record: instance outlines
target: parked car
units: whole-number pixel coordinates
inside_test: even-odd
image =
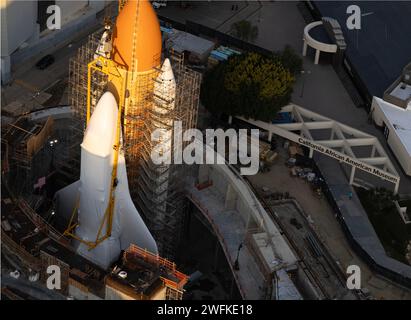
[[[36,67],[41,70],[43,70],[47,68],[49,66],[54,63],[55,60],[53,56],[49,54],[50,55],[47,55],[42,58],[36,63]]]

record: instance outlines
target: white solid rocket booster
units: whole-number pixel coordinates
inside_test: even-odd
[[[56,195],[56,205],[57,213],[68,217],[74,208],[77,199],[79,199],[78,212],[78,219],[79,225],[75,231],[76,236],[84,240],[94,242],[98,233],[99,228],[103,220],[109,201],[114,152],[113,147],[115,143],[118,110],[116,100],[110,92],[106,92],[101,97],[91,117],[84,135],[83,143],[81,145],[81,169],[80,180],[58,191]],[[90,251],[87,245],[78,241],[76,242],[77,252],[105,269],[119,257],[120,251],[126,249],[132,243],[155,254],[158,253],[157,245],[130,198],[124,154],[120,151],[118,159],[117,177],[118,181],[115,191],[115,203],[111,236]],[[104,225],[100,236],[104,235],[106,230]]]
[[[154,104],[153,108],[154,114],[158,114],[158,116],[154,116],[152,120],[154,126],[159,129],[165,129],[158,134],[157,138],[161,145],[160,150],[165,153],[172,149],[172,134],[173,118],[170,114],[167,118],[167,115],[174,110],[175,104],[176,84],[170,61],[167,57],[162,64],[161,71],[154,84]]]
[[[156,139],[158,143],[155,147],[157,154],[167,155],[168,160],[171,162],[172,146],[172,130],[174,122],[171,114],[175,107],[176,84],[170,61],[167,57],[162,64],[161,71],[154,84],[154,101],[152,123],[155,128],[159,130]],[[169,172],[167,169],[163,175],[161,180],[164,181],[158,191],[157,189],[157,201],[163,205],[159,208],[161,212],[157,212],[158,216],[165,212],[166,208],[166,204],[168,184],[168,178]]]

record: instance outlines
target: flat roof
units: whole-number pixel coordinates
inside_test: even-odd
[[[386,89],[400,76],[405,65],[410,62],[411,54],[411,49],[410,32],[411,24],[410,20],[411,14],[411,2],[405,2],[349,1],[313,1],[318,10],[323,17],[331,17],[336,19],[340,24],[347,43],[347,47],[346,54],[359,76],[371,95],[375,96],[382,97]],[[360,30],[348,30],[346,22],[348,16],[346,10],[349,5],[357,5],[360,7],[362,16]]]
[[[390,275],[394,278],[398,279],[397,275],[400,275],[402,282],[411,283],[411,266],[394,259],[388,256],[363,207],[353,187],[348,184],[347,179],[339,163],[334,161],[330,158],[317,153],[314,158],[321,173],[327,182],[330,193],[330,197],[334,199],[342,218],[341,223],[345,226],[343,229],[361,249],[360,253],[362,258],[364,253],[378,267],[377,272],[386,276]],[[352,200],[346,196],[349,192],[353,193]]]
[[[405,101],[411,98],[411,85],[409,85],[403,82],[401,82],[391,91],[390,95],[391,95]]]
[[[409,155],[411,155],[411,110],[398,107],[395,105],[376,97],[374,97],[375,100],[387,119],[394,128],[397,135],[406,149]]]
[[[142,294],[149,296],[157,289],[163,285],[163,278],[170,282],[174,282],[176,286],[185,284],[186,276],[181,274],[185,278],[182,278],[177,275],[178,271],[174,269],[170,269],[172,263],[133,245],[131,245],[123,254],[121,260],[112,271],[108,277],[112,280],[111,284],[116,284],[128,289],[131,294]],[[119,276],[119,271],[126,271],[126,279]],[[163,263],[167,262],[170,264],[168,266]],[[118,286],[116,290],[121,290]]]
[[[172,47],[177,51],[181,52],[186,50],[197,54],[202,55],[209,52],[214,48],[215,44],[214,42],[208,40],[194,35],[186,32],[177,30],[178,29],[173,29],[173,33],[170,34],[169,38],[172,44]]]

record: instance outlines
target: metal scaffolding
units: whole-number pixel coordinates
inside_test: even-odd
[[[196,128],[201,78],[201,74],[188,68],[184,64],[184,59],[183,55],[171,52],[169,57],[176,81],[175,96],[169,99],[155,92],[155,88],[162,71],[157,68],[143,74],[130,70],[127,88],[130,97],[124,107],[124,116],[122,120],[123,148],[125,154],[129,187],[132,199],[140,210],[159,247],[160,255],[173,260],[179,241],[185,205],[183,193],[184,179],[187,175],[187,168],[183,165],[173,164],[162,165],[154,164],[151,158],[151,152],[158,142],[152,141],[151,135],[155,129],[159,128],[173,130],[175,121],[181,121],[181,130]],[[90,89],[91,95],[90,104],[91,114],[103,92],[111,89],[107,75],[97,69],[88,72],[88,64],[93,61],[102,34],[101,30],[90,36],[88,42],[79,49],[76,57],[70,61],[69,100],[74,109],[74,113],[85,129],[87,113],[87,87],[89,76],[91,85]],[[169,146],[172,160],[176,148],[182,150],[185,146],[182,141],[180,146],[175,146],[172,134],[169,143],[164,144]],[[154,62],[159,57],[153,57]]]
[[[140,173],[137,178],[138,191],[136,195],[136,201],[142,209],[150,229],[158,243],[161,254],[166,257],[171,259],[175,258],[175,251],[180,239],[181,229],[183,223],[185,204],[183,191],[185,181],[185,177],[189,176],[189,167],[183,164],[157,165],[152,162],[150,155],[151,151],[159,142],[151,141],[151,134],[158,128],[174,131],[168,137],[169,141],[161,141],[162,145],[167,146],[168,150],[162,150],[174,158],[174,153],[182,150],[188,142],[182,142],[178,147],[174,144],[176,140],[174,135],[182,133],[174,130],[175,121],[181,121],[181,131],[183,132],[188,129],[195,128],[197,124],[197,119],[201,78],[200,74],[184,66],[183,56],[172,52],[169,58],[172,63],[176,84],[176,93],[172,100],[163,99],[164,95],[155,94],[153,100],[154,108],[149,110],[144,133],[144,147],[141,154]],[[169,91],[164,87],[165,92]]]
[[[88,41],[83,46],[79,48],[75,57],[70,59],[69,66],[69,102],[73,108],[74,113],[77,118],[82,124],[84,130],[86,122],[85,123],[86,116],[88,73],[88,63],[94,60],[94,56],[102,35],[102,31],[100,30],[90,35]],[[96,70],[92,74],[91,85],[91,100],[92,112],[98,100],[105,90],[107,83],[107,75]]]
[[[9,186],[16,196],[21,196],[25,198],[33,209],[37,209],[47,198],[46,184],[62,185],[78,180],[79,172],[79,136],[83,132],[77,128],[78,122],[71,118],[56,120],[48,116],[46,120],[38,121],[32,120],[30,115],[22,115],[4,128],[2,139],[2,149],[4,153],[2,157],[2,171],[5,176],[10,178]]]

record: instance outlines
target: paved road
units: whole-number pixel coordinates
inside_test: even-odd
[[[6,101],[2,101],[2,105],[5,105],[14,101],[19,100],[25,102],[33,99],[33,96],[36,92],[45,90],[51,85],[57,81],[63,79],[68,76],[69,68],[69,59],[74,56],[78,48],[84,44],[87,41],[89,33],[97,29],[100,26],[96,26],[77,35],[70,43],[57,48],[52,48],[40,54],[29,59],[22,64],[20,64],[16,70],[13,70],[12,78],[13,80],[10,85],[2,88],[2,98]],[[52,54],[55,58],[55,62],[44,70],[40,70],[35,67],[37,61],[47,54]]]

